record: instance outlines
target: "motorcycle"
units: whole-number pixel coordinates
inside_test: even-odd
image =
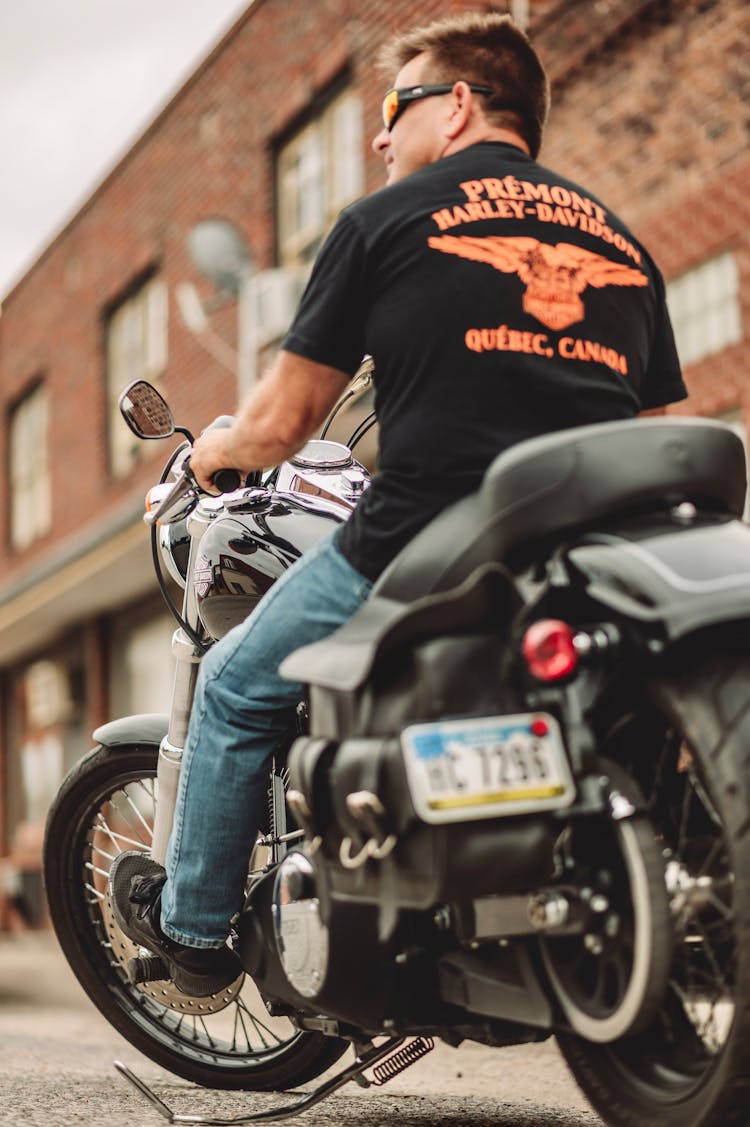
[[[49,812],[43,857],[51,921],[70,965],[94,1004],[131,1043],[168,1070],[207,1087],[284,1091],[320,1076],[352,1046],[355,1060],[298,1102],[220,1122],[275,1121],[300,1113],[349,1081],[381,1084],[423,1057],[438,1039],[457,1047],[464,1039],[499,1048],[555,1037],[582,1091],[610,1126],[710,1127],[746,1121],[747,1041],[750,1030],[750,670],[745,639],[750,613],[750,529],[741,521],[746,489],[744,446],[729,426],[705,419],[641,419],[576,428],[524,441],[496,458],[478,491],[446,509],[390,565],[359,612],[331,637],[290,655],[280,671],[308,686],[293,744],[270,775],[268,820],[259,837],[231,939],[245,971],[227,990],[204,1000],[181,995],[165,977],[160,958],[135,948],[114,922],[107,884],[108,866],[121,850],[142,849],[163,863],[197,670],[205,650],[246,616],[289,564],[348,516],[368,485],[368,474],[346,445],[315,438],[283,466],[245,480],[221,474],[220,497],[201,493],[188,469],[191,437],[156,390],[140,380],[122,394],[122,415],[141,439],[185,436],[148,499],[154,558],[162,591],[179,624],[173,639],[176,672],[170,714],[126,717],[97,729],[94,749],[70,772]],[[212,1123],[209,1117],[175,1115],[125,1064],[116,1066],[171,1122]],[[178,609],[162,573],[161,562],[184,594]]]

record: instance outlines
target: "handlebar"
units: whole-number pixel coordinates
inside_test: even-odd
[[[153,510],[147,511],[143,520],[149,525],[153,525],[162,520],[181,503],[189,493],[203,493],[192,472],[188,455],[183,461],[180,474],[172,487],[158,502]],[[242,486],[242,476],[239,470],[226,468],[215,472],[212,477],[212,483],[219,494],[233,492]],[[206,429],[225,428],[232,427],[234,420],[232,416],[222,415],[215,419]]]
[[[188,457],[183,464],[182,472],[170,490],[159,502],[154,509],[146,512],[143,519],[146,524],[153,525],[158,523],[180,504],[189,493],[203,493],[190,469]],[[225,493],[232,492],[239,488],[242,482],[240,472],[234,469],[221,469],[213,475],[212,482],[219,493]]]

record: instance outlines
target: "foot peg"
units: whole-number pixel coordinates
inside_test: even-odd
[[[127,962],[127,974],[131,985],[137,985],[154,981],[170,980],[170,974],[163,960],[158,955],[133,956]]]

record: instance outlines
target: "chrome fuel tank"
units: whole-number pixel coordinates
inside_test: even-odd
[[[222,510],[211,521],[202,537],[193,570],[194,589],[201,621],[212,638],[219,639],[248,616],[265,593],[296,560],[347,519],[368,483],[367,471],[353,459],[347,448],[335,443],[316,441],[280,469],[275,489],[263,488],[241,490],[224,498]]]

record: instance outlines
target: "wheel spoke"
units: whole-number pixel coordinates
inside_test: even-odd
[[[201,1016],[197,1020],[199,1021],[205,1035],[211,1047],[214,1048],[217,1046],[218,1042],[215,1041],[211,1034],[206,1025],[205,1019]]]
[[[96,822],[96,828],[102,831],[113,843],[118,848],[118,853],[123,851],[122,845],[129,846],[139,850],[143,850],[147,848],[147,844],[140,840],[135,840],[111,829],[111,828],[99,811]]]
[[[268,1043],[265,1039],[264,1034],[268,1034],[269,1037],[278,1044],[282,1044],[283,1040],[280,1038],[249,1009],[241,998],[237,1002],[239,1010],[247,1016],[261,1039],[264,1046],[268,1048]]]
[[[84,866],[88,871],[96,873],[104,878],[108,878],[109,871],[101,868],[97,866],[90,862],[86,862]]]
[[[699,877],[709,874],[714,871],[716,864],[719,860],[724,847],[722,839],[718,836],[712,844],[705,857],[703,863],[697,871],[696,876]]]
[[[683,789],[682,807],[677,836],[677,850],[680,855],[684,854],[685,847],[689,837],[688,832],[689,816],[690,810],[694,795],[694,789],[690,786],[686,785]]]
[[[129,808],[135,816],[137,822],[141,824],[149,838],[152,838],[153,831],[152,827],[143,816],[128,791],[122,791]]]

